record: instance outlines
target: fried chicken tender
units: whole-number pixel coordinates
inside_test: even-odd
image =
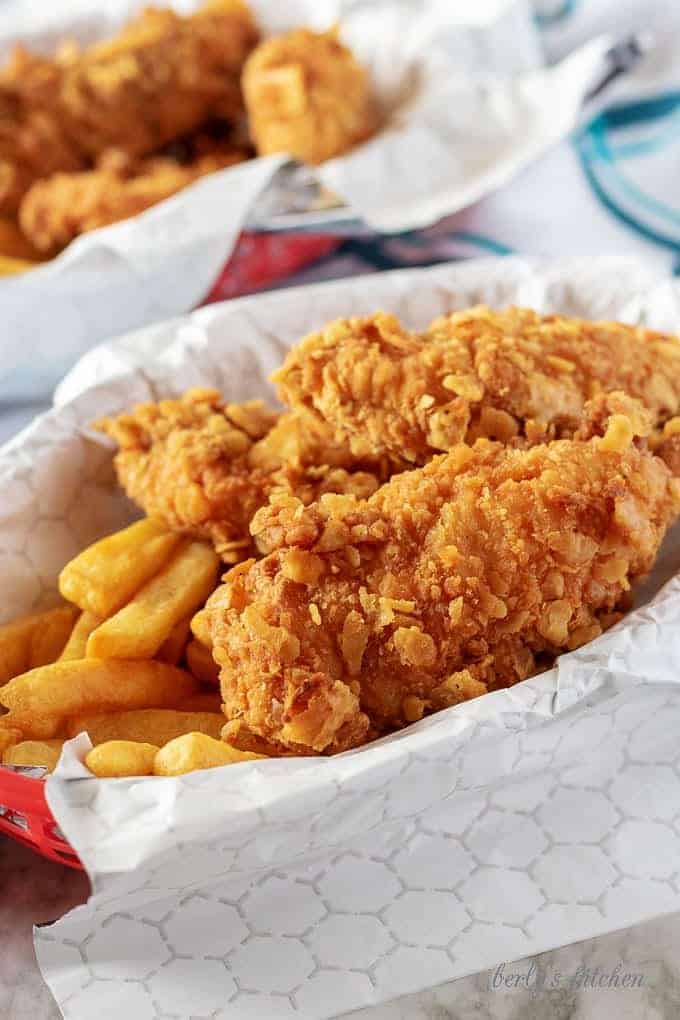
[[[244,61],[258,41],[258,33],[247,6],[240,0],[211,0],[191,16],[183,17],[168,9],[148,8],[115,39],[93,46],[66,70],[59,100],[69,122],[69,129],[83,150],[95,156],[109,148],[121,148],[133,156],[154,151],[175,137],[189,132],[211,115],[231,119],[243,110],[239,80]]]
[[[654,431],[650,437],[649,442],[650,448],[666,463],[673,475],[680,477],[680,415],[667,420],[661,428]]]
[[[90,47],[81,53],[74,48],[52,60],[18,51],[0,77],[0,214],[16,213],[23,196],[35,180],[60,172],[75,172],[108,149],[120,148],[133,157],[149,154],[213,116],[232,118],[241,113],[240,73],[246,58],[257,42],[258,34],[248,8],[239,0],[212,0],[190,17],[183,17],[170,10],[148,8],[113,40]]]
[[[87,231],[113,223],[137,214],[178,192],[201,177],[247,159],[247,152],[226,146],[185,165],[164,156],[133,160],[120,150],[113,150],[104,156],[95,170],[57,174],[34,183],[22,200],[19,212],[19,221],[24,234],[41,253],[54,252],[64,247],[77,236]]]
[[[160,519],[170,528],[210,539],[226,562],[237,562],[253,548],[248,526],[254,514],[276,491],[293,492],[307,503],[326,492],[351,492],[361,497],[370,495],[379,485],[379,475],[365,469],[344,449],[338,447],[319,430],[314,433],[293,415],[277,415],[257,400],[242,404],[223,404],[216,389],[193,389],[179,399],[139,405],[131,413],[98,422],[94,426],[115,440],[120,448],[114,459],[118,477],[129,496],[150,516]],[[371,466],[377,473],[381,465],[372,461]]]
[[[23,196],[35,179],[60,171],[77,171],[85,166],[85,157],[66,132],[58,110],[58,96],[64,70],[59,62],[30,53],[20,46],[15,46],[8,62],[0,71],[0,215],[15,216]]]
[[[243,70],[242,85],[252,138],[259,155],[285,152],[303,162],[317,164],[341,154],[370,135],[376,122],[367,72],[338,38],[336,29],[319,34],[303,27],[262,42],[249,57]]]
[[[282,368],[273,377],[283,401],[328,423],[339,439],[346,438],[352,449],[402,457],[414,464],[424,464],[433,454],[484,436],[506,443],[535,442],[570,436],[579,427],[585,402],[603,391],[622,390],[643,402],[657,424],[680,412],[680,343],[676,338],[639,327],[540,315],[528,309],[510,308],[498,313],[481,306],[435,320],[424,334],[409,332],[391,315],[382,313],[362,318],[340,319],[304,339],[289,354]]]
[[[44,256],[27,239],[13,220],[5,217],[0,217],[0,256],[30,262],[40,261]]]
[[[481,439],[472,446],[460,445],[421,468],[396,475],[367,500],[328,494],[307,508],[294,497],[279,496],[255,515],[250,529],[270,555],[234,566],[206,608],[215,659],[219,663],[225,715],[248,735],[299,754],[340,752],[443,708],[517,682],[546,667],[562,651],[575,648],[599,635],[633,580],[649,570],[667,527],[680,510],[680,484],[635,435],[636,422],[616,413],[609,418],[604,437],[555,441],[519,450]]]

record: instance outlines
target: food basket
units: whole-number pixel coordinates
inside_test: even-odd
[[[46,858],[79,870],[83,869],[80,861],[64,838],[57,826],[45,799],[43,779],[44,769],[4,766],[0,766],[0,832],[21,843]]]
[[[27,821],[13,831],[34,846],[57,836],[42,797],[85,868],[95,890],[88,903],[35,934],[36,957],[59,1004],[75,1020],[90,1020],[105,988],[112,1009],[152,1018],[155,1012],[281,1018],[294,1012],[308,1020],[381,1004],[402,995],[679,909],[677,729],[680,724],[680,531],[675,532],[633,611],[618,626],[561,659],[557,667],[512,687],[459,705],[354,752],[326,758],[276,758],[178,776],[99,780],[82,763],[89,749],[85,736],[65,747],[60,766],[50,778],[0,771],[0,802]],[[65,560],[97,539],[130,523],[133,513],[111,471],[111,449],[88,430],[89,423],[145,400],[173,397],[190,386],[213,385],[229,401],[271,395],[266,379],[299,337],[340,316],[369,314],[381,307],[413,330],[441,315],[478,303],[530,305],[544,313],[618,319],[668,331],[680,321],[679,285],[652,266],[621,257],[538,262],[510,257],[346,279],[216,304],[109,344],[87,355],[55,393],[55,406],[1,452],[6,619],[48,606]],[[52,842],[47,855],[60,858],[70,848]]]

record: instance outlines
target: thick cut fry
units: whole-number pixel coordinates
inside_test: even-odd
[[[225,720],[220,711],[179,711],[168,709],[143,709],[124,712],[102,713],[83,715],[70,719],[65,730],[71,737],[85,731],[94,746],[113,741],[147,742],[162,746],[178,736],[195,731],[219,738]]]
[[[76,616],[75,610],[71,607],[59,607],[58,609],[44,615],[43,620],[34,633],[31,643],[31,649],[27,668],[32,669],[56,661],[65,645],[72,630]]]
[[[64,741],[60,738],[41,741],[29,740],[11,745],[2,755],[2,763],[6,765],[44,767],[51,773],[55,769],[60,756]]]
[[[261,759],[263,755],[238,750],[230,745],[201,733],[193,732],[169,741],[157,754],[154,763],[154,774],[161,776],[178,776],[192,771],[213,768],[245,761]]]
[[[192,616],[189,614],[183,618],[175,625],[167,638],[161,646],[156,657],[161,661],[176,665],[180,660],[184,653],[191,634],[191,622]]]
[[[213,659],[211,651],[198,641],[193,639],[188,645],[186,651],[187,666],[192,674],[203,683],[208,685],[219,686],[219,667]]]
[[[63,597],[79,606],[83,611],[87,610],[106,618],[126,604],[145,583],[162,569],[179,543],[181,537],[171,533],[156,521],[146,518],[126,528],[108,536],[88,547],[64,567],[59,578],[59,588]]]
[[[23,740],[23,732],[16,728],[2,725],[2,720],[0,717],[0,760],[2,759],[2,755],[7,749]]]
[[[0,703],[10,710],[4,725],[16,726],[38,739],[54,737],[66,718],[86,713],[141,708],[162,708],[172,705],[198,691],[198,684],[189,673],[170,665],[153,661],[107,660],[87,659],[69,662],[59,662],[33,670],[13,679],[0,690]]]
[[[152,775],[155,756],[159,752],[159,747],[149,743],[136,742],[128,740],[111,740],[93,748],[86,756],[85,763],[88,769],[96,776],[102,778],[120,778]]]
[[[88,641],[87,656],[95,658],[150,658],[155,654],[180,620],[195,611],[215,588],[220,562],[218,556],[210,546],[200,542],[187,542],[176,554],[168,565],[145,585],[129,603],[92,633]]]
[[[52,662],[58,657],[66,642],[73,626],[76,611],[71,607],[64,606],[49,611],[20,618],[0,628],[0,686],[29,669]]]
[[[90,634],[103,622],[101,617],[88,611],[84,611],[80,615],[63,650],[57,661],[71,661],[85,658],[87,642]]]

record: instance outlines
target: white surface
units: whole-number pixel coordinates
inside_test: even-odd
[[[529,986],[495,988],[493,971],[447,983],[433,990],[405,997],[386,1005],[343,1015],[342,1020],[553,1020],[599,1020],[615,1012],[623,1020],[676,1020],[680,1003],[677,992],[680,975],[677,947],[680,942],[680,915],[676,914],[619,932],[517,962],[511,970],[520,976],[530,975]],[[9,1020],[58,1020],[62,1015],[38,970],[32,946],[32,924],[48,922],[87,897],[87,881],[82,875],[36,857],[32,853],[0,835],[0,885],[4,891],[0,904],[0,1016]],[[609,974],[619,971],[643,976],[642,987],[600,990],[584,987],[578,975],[597,967]],[[535,986],[540,971],[547,976],[563,975],[562,988],[538,991]],[[99,1016],[106,997],[101,998],[94,1015]],[[252,1020],[266,1020],[266,1014],[255,1015]],[[129,1020],[138,1020],[132,1012]]]
[[[89,869],[96,892],[87,906],[39,935],[35,945],[46,976],[69,1019],[87,1018],[104,989],[112,1011],[134,1008],[139,1018],[170,1010],[180,984],[190,981],[198,1016],[216,1011],[235,1020],[249,1015],[257,991],[260,1016],[317,1018],[373,1004],[494,965],[678,909],[677,754],[680,578],[674,579],[653,600],[601,639],[560,660],[557,670],[433,717],[393,738],[329,761],[274,760],[171,780],[94,782],[74,760],[68,777],[49,779],[47,795],[58,822]],[[80,545],[126,519],[123,502],[111,487],[106,449],[82,430],[92,416],[198,383],[216,384],[233,400],[267,390],[262,378],[293,339],[339,313],[354,314],[381,306],[422,327],[433,315],[477,301],[529,303],[539,308],[667,325],[680,319],[677,286],[630,260],[574,260],[541,268],[515,259],[392,274],[212,307],[114,351],[93,353],[60,390],[58,407],[2,453],[0,473],[9,506],[0,522],[6,551],[0,557],[8,592],[17,593],[7,613],[24,610],[49,589],[60,566]],[[678,537],[667,545],[647,598],[678,569]]]

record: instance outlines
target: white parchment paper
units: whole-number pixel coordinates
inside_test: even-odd
[[[593,40],[555,68],[543,69],[527,0],[490,0],[480,5],[436,0],[380,0],[363,3],[352,0],[251,0],[264,35],[304,23],[320,29],[340,21],[345,38],[370,69],[387,126],[370,141],[319,169],[319,177],[376,230],[398,231],[422,227],[469,204],[500,185],[573,127],[585,92],[603,63],[606,39]],[[107,337],[191,309],[202,301],[227,260],[246,218],[286,157],[268,157],[219,172],[135,218],[78,238],[58,259],[23,275],[0,279],[0,395],[6,400],[34,399],[47,394],[83,351]],[[112,35],[146,0],[73,0],[68,18],[59,4],[32,4],[23,21],[12,7],[0,12],[0,58],[17,39],[49,52],[65,33],[85,41]],[[167,1],[185,12],[199,7],[199,0]]]
[[[639,608],[610,632],[562,660],[549,673],[438,714],[388,739],[333,759],[268,760],[172,779],[93,781],[78,760],[87,744],[73,742],[46,791],[54,816],[87,867],[94,888],[90,902],[35,936],[42,971],[68,1020],[104,1017],[216,1016],[225,1020],[332,1017],[520,957],[680,909],[680,748],[680,533],[669,535],[654,575],[638,594]],[[217,385],[231,399],[272,395],[265,377],[297,338],[333,317],[385,308],[419,328],[436,315],[480,301],[499,306],[515,301],[548,311],[621,319],[671,329],[680,324],[680,286],[636,261],[615,259],[574,259],[545,265],[509,258],[384,274],[217,305],[91,351],[59,389],[54,408],[0,452],[0,568],[4,581],[3,613],[8,617],[51,601],[59,568],[84,544],[132,519],[134,511],[113,485],[110,448],[86,427],[93,417],[201,384]]]

